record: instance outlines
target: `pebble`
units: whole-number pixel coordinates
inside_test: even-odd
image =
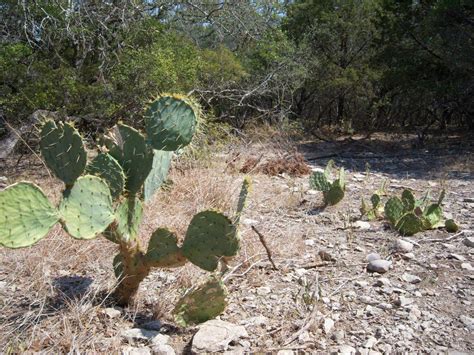
[[[371,336],[370,336],[364,344],[364,348],[369,348],[369,349],[373,347],[378,341],[375,337]]]
[[[474,319],[470,317],[463,315],[461,315],[460,318],[461,322],[470,330],[474,330]]]
[[[258,224],[258,221],[253,219],[245,218],[242,222],[244,225],[249,226],[253,225]]]
[[[371,228],[371,226],[369,222],[357,220],[353,225],[354,227],[355,228],[363,230],[370,230]]]
[[[385,273],[389,270],[392,263],[391,261],[385,260],[374,260],[370,261],[366,269],[370,272]]]
[[[158,334],[157,336],[152,339],[152,346],[153,354],[156,355],[175,355],[175,351],[174,350],[168,343],[170,339],[170,336],[162,334]]]
[[[314,239],[307,239],[309,240],[305,240],[305,242],[304,242],[306,246],[314,246],[316,242],[315,241]]]
[[[367,255],[367,261],[369,262],[377,260],[381,260],[382,259],[378,253],[369,253],[371,254]]]
[[[117,309],[113,308],[106,308],[102,311],[110,318],[115,318],[120,316],[121,315],[121,311]]]
[[[474,269],[470,263],[462,263],[461,266],[461,268],[469,271],[473,271]]]
[[[259,287],[257,290],[257,294],[260,295],[266,295],[270,293],[271,293],[271,288],[269,287]]]
[[[344,340],[345,336],[345,332],[342,330],[336,330],[331,337],[331,339],[335,341],[335,342],[339,344]]]
[[[423,280],[419,277],[418,276],[406,273],[404,273],[401,277],[403,281],[413,284],[416,284],[422,281]]]
[[[394,244],[393,247],[396,251],[404,253],[407,253],[412,251],[414,246],[413,244],[407,241],[402,239],[398,239]]]
[[[395,303],[400,307],[405,307],[413,303],[414,301],[413,299],[403,296],[399,296]]]
[[[474,237],[466,237],[464,240],[464,245],[469,246],[467,247],[473,248],[474,246]]]
[[[464,256],[457,254],[451,253],[449,256],[449,258],[452,258],[460,261],[464,261],[466,260]]]
[[[379,287],[387,286],[391,286],[391,283],[389,279],[384,277],[381,277],[377,279],[377,280],[374,284],[374,286]]]
[[[411,253],[406,253],[402,255],[403,259],[408,260],[413,260],[415,257],[414,253],[409,252]]]
[[[326,335],[328,335],[332,330],[334,326],[334,321],[330,318],[326,318],[324,321],[323,325],[323,329]]]

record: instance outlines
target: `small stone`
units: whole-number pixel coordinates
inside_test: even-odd
[[[401,278],[402,278],[402,280],[409,283],[414,284],[420,283],[422,280],[421,278],[415,275],[410,274],[406,273],[404,273]]]
[[[415,257],[414,253],[409,252],[411,253],[406,253],[402,255],[403,259],[408,260],[413,260]]]
[[[414,301],[413,299],[403,296],[399,296],[395,303],[400,307],[405,307],[413,303]]]
[[[370,336],[364,344],[364,348],[369,348],[369,349],[373,347],[378,341],[375,337],[371,336]]]
[[[246,326],[264,326],[268,324],[268,318],[262,315],[257,316],[253,317],[247,319],[240,323]]]
[[[270,293],[271,293],[271,288],[269,287],[259,287],[257,290],[257,294],[260,295],[266,295]]]
[[[449,257],[460,261],[464,261],[466,260],[464,256],[457,254],[451,253],[449,256]]]
[[[335,342],[339,344],[344,340],[345,336],[345,332],[342,330],[336,330],[331,337]]]
[[[114,318],[119,317],[121,315],[121,311],[117,309],[113,308],[105,308],[103,311],[108,317],[113,319]]]
[[[137,348],[139,347],[126,346],[121,349],[121,354],[124,355],[151,355],[151,352],[149,348],[145,347]]]
[[[301,277],[307,273],[309,271],[306,269],[302,268],[298,268],[297,270],[296,268],[294,272],[297,277]]]
[[[473,248],[474,246],[474,237],[466,237],[463,242],[464,242],[465,245],[471,248]]]
[[[460,318],[461,322],[470,330],[474,330],[474,319],[470,317],[463,315],[461,315]]]
[[[367,257],[367,261],[369,262],[377,260],[381,260],[382,259],[378,253],[370,253]]]
[[[239,339],[242,338],[248,337],[248,334],[244,327],[220,320],[214,319],[201,324],[198,331],[194,336],[192,342],[192,351],[197,353],[226,351],[230,343]]]
[[[121,336],[131,342],[138,340],[144,340],[148,341],[157,336],[160,333],[157,331],[149,330],[138,328],[132,328],[121,332]]]
[[[307,331],[302,333],[298,336],[298,342],[301,344],[307,343],[307,342],[311,341],[311,337]]]
[[[258,221],[253,219],[252,219],[247,218],[243,219],[242,223],[247,226],[255,225],[258,224]]]
[[[315,240],[313,239],[307,239],[309,240],[305,240],[305,242],[304,242],[306,246],[314,246],[315,244]]]
[[[315,195],[319,194],[319,191],[311,189],[307,191],[307,194],[310,195]]]
[[[392,262],[387,260],[374,260],[370,261],[367,267],[367,271],[372,272],[382,273],[386,273],[390,268]]]
[[[360,288],[366,288],[368,286],[368,282],[364,281],[363,281],[357,280],[359,281],[355,281],[354,284],[356,286]]]
[[[399,239],[394,243],[393,248],[397,251],[403,253],[407,253],[412,251],[414,246],[413,244],[407,241],[402,239]]]
[[[354,227],[355,228],[363,230],[367,230],[371,229],[371,226],[369,222],[357,220],[353,225]]]
[[[323,323],[323,329],[326,335],[328,335],[332,330],[334,326],[334,321],[330,318],[325,318],[324,322]]]
[[[393,306],[389,303],[381,303],[377,305],[377,307],[383,310],[389,310],[393,309]]]
[[[467,263],[462,263],[461,266],[461,268],[469,271],[473,271],[474,269],[471,265],[472,264],[465,262]]]
[[[377,280],[374,284],[374,286],[380,287],[387,286],[391,286],[391,283],[389,279],[384,277],[381,277],[377,279]]]
[[[338,350],[339,354],[344,355],[352,355],[356,354],[356,350],[354,347],[347,345],[342,345],[338,347]]]
[[[158,320],[155,320],[148,322],[140,326],[143,328],[149,330],[153,330],[158,331],[160,330],[162,325],[160,321]]]
[[[153,354],[156,355],[175,355],[175,351],[174,350],[168,343],[170,339],[169,335],[159,334],[157,336],[152,339],[152,346]]]

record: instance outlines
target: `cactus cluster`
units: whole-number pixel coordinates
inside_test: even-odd
[[[159,228],[152,233],[147,250],[142,251],[137,240],[143,213],[143,200],[149,200],[158,189],[166,178],[174,151],[182,148],[190,143],[198,122],[196,111],[186,98],[174,95],[163,95],[148,105],[144,116],[146,135],[135,129],[123,124],[115,125],[103,139],[104,145],[94,159],[87,164],[87,154],[81,136],[71,124],[46,121],[41,130],[40,149],[46,165],[65,185],[62,198],[57,208],[50,202],[40,188],[30,182],[21,182],[10,186],[0,192],[0,245],[10,248],[28,247],[42,239],[55,224],[60,223],[69,235],[77,239],[90,239],[102,235],[119,246],[119,252],[113,262],[114,271],[119,281],[116,291],[117,300],[121,304],[129,304],[141,283],[153,267],[171,268],[184,265],[188,261],[207,271],[215,271],[223,259],[236,255],[239,249],[238,222],[249,191],[250,183],[246,178],[242,187],[235,218],[230,218],[215,210],[202,211],[192,218],[182,244],[175,233],[165,228]],[[181,323],[200,322],[214,317],[223,311],[227,292],[217,275],[209,282],[196,288],[182,299],[175,308]]]
[[[429,198],[427,193],[424,198],[417,200],[410,190],[406,189],[402,193],[401,198],[395,196],[388,199],[385,205],[384,210],[385,217],[394,227],[400,234],[410,236],[422,231],[435,228],[442,226],[443,213],[442,212],[442,202],[445,196],[445,190],[441,192],[437,202],[433,203],[429,203]]]
[[[341,201],[344,197],[345,191],[345,172],[343,167],[340,168],[338,172],[338,178],[331,182],[330,180],[332,171],[334,168],[334,163],[331,159],[325,168],[324,172],[313,172],[310,178],[310,187],[313,189],[324,192],[323,193],[325,205],[334,205]]]

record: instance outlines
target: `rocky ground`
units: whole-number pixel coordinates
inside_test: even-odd
[[[47,238],[31,248],[13,251],[0,249],[0,350],[5,352],[48,351],[53,353],[84,352],[138,354],[159,354],[215,352],[239,353],[254,352],[272,352],[284,354],[295,352],[359,354],[395,353],[474,353],[474,311],[473,302],[474,260],[474,149],[473,140],[445,136],[422,148],[414,147],[410,138],[379,135],[364,139],[348,139],[332,142],[314,142],[298,145],[312,169],[322,168],[330,158],[348,171],[346,196],[339,205],[323,208],[321,193],[309,189],[308,176],[292,177],[285,173],[272,176],[250,172],[254,186],[242,223],[243,244],[240,257],[233,261],[225,282],[230,292],[229,307],[219,318],[197,327],[181,328],[175,325],[170,314],[172,305],[183,291],[205,275],[191,265],[179,270],[156,270],[144,281],[135,306],[125,309],[113,306],[109,296],[115,284],[110,266],[115,250],[107,241],[78,242],[67,237],[57,228]],[[182,164],[171,173],[173,185],[163,192],[147,207],[143,238],[159,225],[169,225],[182,232],[193,213],[206,207],[219,207],[231,213],[242,176],[238,171],[247,158],[263,156],[262,161],[287,154],[283,144],[260,144],[230,146],[225,152],[214,153],[211,164]],[[369,199],[386,179],[388,195],[399,194],[408,187],[420,198],[429,189],[434,199],[443,188],[448,192],[443,207],[445,217],[455,219],[462,227],[458,233],[449,233],[443,228],[419,233],[411,237],[401,237],[383,220],[367,221],[360,217],[361,198]],[[14,168],[16,159],[4,160],[8,182],[24,178],[38,182],[52,198],[57,198],[56,183],[34,162],[19,170]],[[276,267],[272,266],[265,249],[252,226],[263,235]],[[379,272],[369,271],[375,265]]]

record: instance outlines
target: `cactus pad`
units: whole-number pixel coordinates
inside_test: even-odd
[[[118,162],[110,154],[104,153],[99,153],[94,159],[86,168],[86,172],[89,174],[98,176],[104,180],[108,185],[113,199],[117,198],[122,192],[124,187],[125,181],[125,176],[122,168]]]
[[[226,300],[227,296],[227,290],[223,283],[214,277],[212,277],[208,282],[192,289],[180,299],[173,312],[175,316],[176,323],[184,327],[189,324],[198,324],[214,318],[223,312],[227,304]]]
[[[17,248],[29,246],[42,239],[59,219],[58,211],[51,204],[40,188],[33,184],[24,182],[20,182],[11,186],[0,192],[0,245],[10,248]]]
[[[377,209],[381,201],[380,196],[377,194],[373,194],[371,197],[371,202],[374,209]]]
[[[152,235],[148,246],[148,250],[145,256],[145,261],[147,265],[154,267],[176,267],[184,265],[187,260],[182,254],[181,249],[178,247],[176,234],[164,228],[158,228]]]
[[[415,234],[423,230],[424,228],[422,219],[418,217],[413,213],[407,213],[398,221],[395,227],[402,235],[410,236]]]
[[[82,139],[79,134],[73,126],[67,123],[63,124],[59,122],[58,126],[54,121],[49,120],[42,126],[40,145],[41,153],[47,165],[57,177],[63,181],[67,185],[72,185],[77,178],[82,174],[86,165],[87,158]]]
[[[169,151],[153,150],[153,161],[152,168],[148,176],[145,181],[144,190],[144,197],[145,201],[150,200],[154,194],[160,187],[166,179],[170,166],[173,153]]]
[[[127,242],[133,240],[137,237],[138,233],[139,226],[141,222],[143,213],[143,209],[142,202],[137,198],[130,197],[122,202],[117,208],[115,214],[115,218],[117,223],[116,234],[120,239],[122,241]]]
[[[185,257],[194,264],[207,271],[214,271],[218,265],[219,258],[225,256],[232,256],[236,255],[239,249],[239,239],[236,232],[236,228],[227,216],[215,211],[209,210],[198,213],[194,216],[188,228],[182,249]]]
[[[130,194],[134,195],[139,192],[149,173],[152,167],[153,161],[153,155],[151,150],[147,145],[143,136],[136,130],[128,126],[119,124],[113,128],[108,139],[109,154],[117,160],[124,170],[126,177],[126,189]]]
[[[428,206],[423,213],[423,217],[427,222],[427,227],[428,229],[435,228],[438,226],[441,221],[443,217],[442,209],[438,203],[435,203]]]
[[[416,205],[416,201],[414,196],[410,190],[405,189],[402,193],[402,197],[401,200],[404,206],[404,210],[407,211],[412,211],[414,210]]]
[[[145,122],[146,130],[150,143],[154,149],[169,151],[174,151],[187,145],[191,142],[193,136],[197,125],[197,119],[196,114],[191,106],[185,100],[171,96],[163,96],[151,103],[145,114]]]
[[[394,225],[396,224],[399,219],[403,216],[404,212],[404,206],[401,200],[397,197],[391,197],[386,203],[384,209],[384,213],[386,218]]]
[[[321,172],[313,172],[310,178],[310,186],[311,188],[319,191],[326,192],[330,190],[331,189],[331,185],[327,178],[325,174]]]
[[[448,232],[453,233],[457,232],[459,229],[459,227],[453,219],[449,219],[445,221],[445,227]]]
[[[324,192],[324,198],[325,202],[329,205],[335,205],[343,199],[344,195],[344,190],[338,178],[331,186],[329,190],[329,191]]]
[[[60,214],[66,230],[73,237],[79,239],[92,239],[105,230],[114,220],[114,216],[112,206],[112,200],[108,186],[103,180],[95,176],[87,175],[78,179],[60,205]]]

